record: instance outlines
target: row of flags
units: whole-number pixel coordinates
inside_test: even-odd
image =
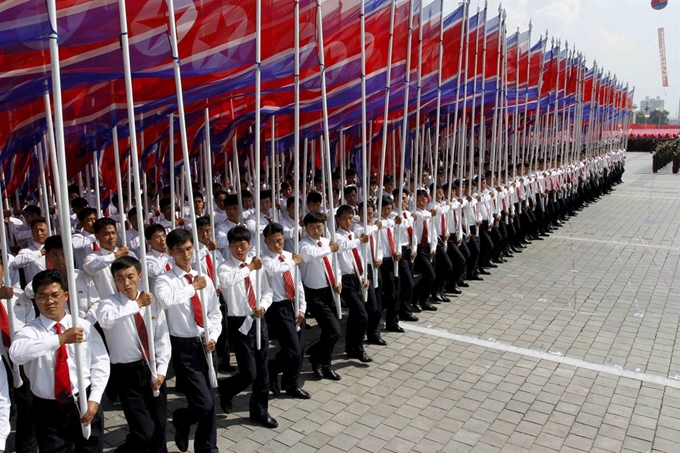
[[[294,120],[295,56],[299,52],[300,120],[301,136],[314,139],[323,135],[322,101],[328,104],[330,136],[334,153],[343,137],[345,149],[360,149],[361,101],[361,76],[366,76],[366,116],[372,126],[372,153],[380,152],[383,126],[392,132],[399,128],[408,104],[410,129],[415,127],[417,114],[420,124],[435,124],[437,97],[441,100],[440,120],[453,112],[476,108],[477,116],[467,115],[468,129],[490,122],[501,103],[509,115],[522,116],[515,124],[532,128],[541,113],[554,111],[574,122],[577,103],[583,106],[582,124],[573,126],[575,131],[594,120],[613,127],[631,107],[633,91],[595,64],[588,68],[583,54],[565,44],[542,35],[532,44],[532,31],[507,31],[503,9],[472,8],[468,1],[444,16],[441,0],[424,5],[418,0],[261,0],[259,28],[256,0],[178,0],[174,2],[190,155],[197,156],[204,137],[204,109],[209,108],[211,145],[216,161],[234,158],[232,144],[235,137],[240,160],[248,159],[247,147],[254,141],[255,73],[260,70],[262,131],[265,141],[274,138],[277,152],[287,152],[293,145]],[[7,195],[36,188],[37,152],[45,152],[46,115],[45,99],[52,96],[49,38],[54,31],[59,41],[68,177],[74,177],[93,161],[95,153],[105,184],[115,185],[111,129],[116,126],[123,159],[130,151],[117,0],[58,0],[57,5],[57,30],[51,30],[46,0],[6,0],[0,4],[0,156]],[[139,0],[126,2],[137,129],[143,171],[160,180],[169,170],[170,121],[174,121],[174,141],[179,143],[179,126],[166,0]],[[365,71],[362,75],[362,10],[364,15]],[[174,165],[182,165],[182,150],[174,145]],[[325,69],[327,96],[322,98],[320,73]],[[256,38],[261,37],[261,62],[256,61]],[[383,104],[389,87],[389,108],[386,115]],[[295,29],[299,30],[299,46],[295,46]],[[273,133],[267,118],[275,116]],[[391,141],[399,140],[398,134],[388,134]],[[401,149],[395,142],[386,149]],[[370,159],[374,168],[380,158]],[[325,68],[320,66],[322,52]]]

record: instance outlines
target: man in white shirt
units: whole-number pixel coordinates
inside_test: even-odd
[[[35,425],[39,427],[36,434],[40,451],[74,451],[94,453],[103,451],[103,417],[100,401],[108,380],[110,371],[109,358],[100,335],[87,320],[78,320],[78,328],[73,327],[72,317],[66,313],[65,306],[68,295],[63,274],[55,269],[38,273],[34,278],[35,299],[40,315],[17,333],[10,349],[10,356],[16,364],[23,365],[34,395],[33,411]],[[84,380],[83,387],[88,388],[87,412],[80,415],[76,397],[80,388],[75,361],[75,343],[80,343],[81,355],[81,366]],[[91,432],[88,440],[81,435],[81,424],[90,425]]]
[[[122,406],[129,429],[125,443],[117,448],[118,452],[138,452],[161,453],[166,451],[165,441],[167,401],[165,379],[171,354],[170,341],[164,312],[153,298],[151,293],[140,292],[141,273],[142,269],[141,264],[136,258],[126,256],[116,259],[110,267],[119,292],[101,301],[97,309],[97,317],[106,337],[110,355],[112,381]],[[152,374],[149,362],[152,355],[156,366],[156,375]],[[151,311],[151,315],[145,319],[143,312],[144,307]],[[150,331],[147,327],[147,322],[151,319],[153,336],[149,335]],[[153,349],[148,346],[152,341]]]
[[[49,235],[46,218],[37,218],[31,222],[32,244],[27,248],[22,249],[17,255],[14,261],[14,266],[19,269],[24,269],[25,282],[30,282],[37,273],[46,269],[44,243]]]
[[[146,264],[149,281],[149,287],[154,288],[156,279],[161,275],[172,269],[173,265],[172,258],[168,254],[166,242],[167,235],[165,229],[162,225],[155,223],[146,227],[144,233],[149,250],[146,255]]]
[[[94,224],[94,228],[97,246],[93,246],[94,252],[85,257],[83,264],[83,271],[90,276],[101,298],[105,298],[117,293],[114,280],[110,270],[110,265],[114,260],[123,256],[128,256],[137,257],[126,247],[119,247],[116,245],[118,236],[116,227],[116,223],[113,219],[104,217],[97,220]]]
[[[272,429],[277,428],[279,423],[268,413],[269,378],[268,371],[268,344],[269,340],[266,322],[261,322],[266,311],[272,303],[272,292],[264,275],[258,272],[263,266],[260,258],[249,256],[252,235],[250,231],[243,227],[235,227],[228,232],[231,255],[218,269],[219,281],[224,292],[228,315],[227,322],[230,345],[234,351],[238,366],[238,373],[219,382],[221,408],[227,413],[231,411],[231,401],[233,397],[242,392],[252,384],[252,392],[249,405],[249,414],[251,421]],[[256,347],[256,337],[258,327],[260,331],[261,347]],[[260,295],[256,294],[256,281],[260,278]]]
[[[93,208],[85,208],[78,213],[80,229],[75,232],[72,237],[72,242],[75,264],[76,269],[82,269],[82,265],[85,257],[94,251],[94,247],[99,248],[98,244],[95,246],[96,242],[96,238],[94,234],[94,224],[97,219],[97,211]]]
[[[199,276],[190,266],[195,256],[193,240],[190,232],[182,229],[174,229],[167,237],[167,246],[174,261],[174,267],[156,279],[154,294],[166,313],[172,348],[172,359],[178,385],[184,389],[188,406],[174,410],[172,422],[175,429],[175,443],[181,452],[187,451],[191,425],[197,424],[193,451],[208,452],[217,451],[216,417],[215,406],[216,390],[211,386],[210,375],[215,370],[208,370],[207,354],[213,354],[213,366],[217,361],[215,354],[215,344],[221,332],[221,315],[217,295],[212,281],[203,276]],[[208,319],[204,319],[203,305]]]
[[[267,249],[262,257],[263,265],[269,285],[272,290],[273,304],[265,313],[267,323],[276,330],[281,349],[269,363],[270,390],[276,395],[280,393],[278,374],[282,372],[282,385],[287,395],[301,399],[310,399],[309,393],[302,389],[299,382],[304,350],[306,302],[302,282],[297,276],[299,271],[298,266],[302,261],[301,255],[288,252],[284,250],[284,227],[277,223],[271,223],[264,230],[265,242]],[[297,305],[295,302],[297,288]]]
[[[416,224],[415,232],[417,244],[417,255],[415,261],[415,268],[416,272],[420,272],[422,276],[414,290],[421,309],[429,311],[435,311],[438,309],[433,306],[429,298],[436,275],[433,267],[432,262],[436,254],[437,236],[436,231],[432,222],[432,217],[436,212],[427,210],[428,198],[428,192],[422,189],[418,189],[416,197],[416,213],[418,217]]]

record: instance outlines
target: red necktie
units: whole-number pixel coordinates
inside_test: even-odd
[[[292,301],[295,300],[295,288],[292,276],[290,270],[286,270],[283,274],[283,278],[286,295],[288,299]],[[285,258],[283,255],[279,255],[279,262],[285,262]]]
[[[137,332],[142,348],[143,359],[146,361],[150,361],[150,351],[148,337],[148,333],[143,317],[139,312],[134,315],[134,319],[137,330]]]
[[[442,232],[441,235],[444,236],[445,236],[447,232],[445,215],[443,214],[441,214],[441,228]]]
[[[374,237],[371,235],[369,238],[371,253],[372,262],[375,263],[375,252]]]
[[[408,231],[409,239],[409,248],[413,242],[413,227],[411,226],[409,226],[407,230]],[[403,212],[404,218],[407,218],[407,215],[405,211]]]
[[[257,305],[256,298],[254,293],[250,276],[247,276],[244,281],[249,305],[252,310],[256,309]],[[248,266],[248,264],[244,262],[240,267],[243,268]]]
[[[208,274],[211,280],[214,280],[214,271],[213,262],[209,251],[206,257],[206,262],[207,266]]]
[[[93,244],[93,250],[96,252],[100,250],[100,248],[99,244],[95,241]]]
[[[391,229],[387,227],[387,236],[390,247],[391,253],[393,257],[396,255],[396,250],[394,240]]]
[[[427,247],[429,243],[428,226],[427,219],[423,220],[423,230],[421,240],[421,247]]]
[[[327,283],[331,288],[335,288],[335,279],[332,267],[328,258],[328,256],[324,256],[323,261]],[[321,241],[318,241],[317,246],[322,247],[323,245]]]
[[[2,339],[2,342],[7,349],[9,349],[11,342],[11,338],[9,328],[9,320],[7,311],[4,304],[0,303],[0,327]],[[7,303],[11,303],[10,299]]]
[[[166,271],[170,271],[172,268],[169,263],[166,263],[165,268]]]
[[[191,299],[192,307],[196,324],[200,327],[204,327],[204,323],[201,304],[199,296],[197,290]],[[193,284],[193,278],[192,274],[187,273],[185,276],[189,282],[189,284]]]
[[[353,257],[356,265],[356,269],[359,275],[363,275],[363,268],[361,258],[359,254],[358,250],[355,246],[352,250]],[[353,236],[349,233],[348,237],[351,242]]]
[[[56,351],[55,368],[54,372],[55,372],[54,380],[55,384],[54,391],[55,399],[61,403],[65,403],[72,394],[70,377],[68,365],[68,355],[66,345],[62,344]],[[57,336],[61,334],[61,326],[60,322],[55,324]]]

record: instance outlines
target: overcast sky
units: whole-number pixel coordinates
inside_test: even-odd
[[[507,12],[508,33],[514,32],[519,24],[521,31],[527,30],[529,21],[533,20],[532,43],[537,41],[540,33],[548,29],[549,36],[568,41],[571,49],[573,44],[585,54],[589,68],[595,59],[599,66],[616,74],[619,80],[636,87],[634,101],[636,105],[647,96],[652,98],[659,96],[666,101],[665,107],[672,117],[677,117],[680,98],[680,0],[669,0],[666,8],[660,11],[652,10],[649,0],[507,0],[502,3]],[[662,83],[657,30],[662,26],[665,30],[666,53],[669,87],[662,87]],[[444,0],[444,11],[447,15],[459,4],[459,0]],[[489,1],[489,17],[498,11],[499,1]],[[470,9],[476,11],[477,0],[472,0]],[[480,7],[485,3],[481,0]]]

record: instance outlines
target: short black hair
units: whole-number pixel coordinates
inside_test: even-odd
[[[39,217],[31,221],[31,225],[30,226],[32,230],[35,225],[43,224],[47,225],[47,220],[43,217]]]
[[[81,197],[77,197],[72,200],[71,201],[71,207],[74,209],[83,209],[88,207],[89,205],[88,201],[85,198]]]
[[[357,192],[357,187],[353,185],[349,185],[344,188],[344,195],[346,196],[352,193],[353,192]]]
[[[41,287],[55,283],[59,284],[62,290],[67,290],[67,285],[66,278],[63,273],[57,270],[52,269],[48,270],[42,271],[35,275],[32,281],[32,287],[35,294],[39,291]]]
[[[348,205],[342,205],[340,206],[339,206],[336,212],[336,218],[339,219],[342,215],[349,214],[347,213],[354,215],[354,208]]]
[[[422,189],[418,189],[416,195],[418,197],[428,197],[428,194],[426,190]]]
[[[41,209],[34,205],[29,205],[25,207],[24,207],[22,211],[23,213],[34,214],[40,216],[41,214]]]
[[[250,231],[243,225],[239,225],[229,230],[227,234],[227,238],[230,244],[233,242],[239,242],[244,241],[250,243],[252,239],[252,235]]]
[[[395,188],[392,193],[394,197],[398,197],[399,195],[400,190],[399,188]],[[404,192],[402,193],[407,195],[407,196],[411,194],[411,192],[409,189],[405,188],[401,189]]]
[[[100,232],[100,231],[106,227],[111,226],[116,227],[116,223],[113,219],[106,217],[102,217],[104,218],[100,218],[95,221],[93,226],[95,234]]]
[[[141,273],[142,269],[141,262],[137,258],[130,256],[123,256],[114,260],[110,267],[111,274],[115,277],[116,272],[122,270],[134,267],[137,272]]]
[[[394,202],[392,197],[385,195],[381,197],[381,199],[382,207],[386,206],[390,206],[394,205]]]
[[[238,199],[238,195],[236,194],[227,194],[227,196],[224,201],[224,205],[226,209],[226,207],[234,206],[238,206],[239,204]]]
[[[291,188],[291,184],[286,181],[283,181],[280,185],[280,190],[283,190]]]
[[[151,240],[151,239],[157,232],[161,232],[165,233],[165,229],[162,225],[158,223],[154,223],[146,227],[144,231],[144,236],[147,241]]]
[[[270,190],[262,190],[260,193],[260,200],[268,199],[271,201],[273,200],[272,193],[272,191]]]
[[[199,191],[194,191],[193,194],[193,199],[200,198],[202,200],[204,200],[204,195]]]
[[[159,201],[159,209],[161,209],[161,210],[171,205],[171,201],[169,198],[165,198]]]
[[[370,208],[374,210],[375,212],[375,206],[373,202],[369,200],[367,204],[367,209]],[[359,203],[358,208],[360,212],[363,212],[364,201],[363,201]]]
[[[319,212],[311,212],[307,214],[306,214],[304,218],[304,225],[306,226],[310,224],[314,224],[325,223],[326,219],[325,219],[324,215]]]
[[[80,190],[78,186],[76,184],[72,184],[68,186],[67,189],[68,194],[80,194]]]
[[[95,215],[96,218],[97,216],[97,211],[95,208],[87,207],[83,209],[78,213],[77,217],[80,222],[83,222],[87,217],[91,215]]]
[[[206,226],[210,227],[210,221],[208,217],[202,216],[204,217],[200,217],[196,218],[196,226],[197,228]]]
[[[44,244],[45,250],[47,254],[53,250],[63,250],[63,241],[61,235],[55,235],[47,238]]]
[[[284,227],[280,224],[276,222],[271,222],[264,228],[263,233],[264,237],[267,238],[271,235],[279,233],[283,234],[284,230]]]
[[[132,217],[137,216],[137,208],[136,206],[131,208],[130,209],[128,212],[128,218]],[[141,209],[143,215],[143,208],[142,210]]]
[[[193,245],[193,239],[192,235],[189,231],[182,229],[175,229],[170,232],[167,236],[166,243],[168,249],[171,250],[176,246],[185,244],[187,242],[191,242]]]
[[[287,206],[293,206],[295,205],[296,197],[295,195],[288,197],[286,201]]]
[[[251,198],[253,197],[252,193],[248,190],[244,189],[241,190],[241,195],[242,199],[247,198]]]
[[[313,203],[322,203],[323,198],[321,194],[317,192],[311,192],[307,195],[306,200],[306,204]]]

